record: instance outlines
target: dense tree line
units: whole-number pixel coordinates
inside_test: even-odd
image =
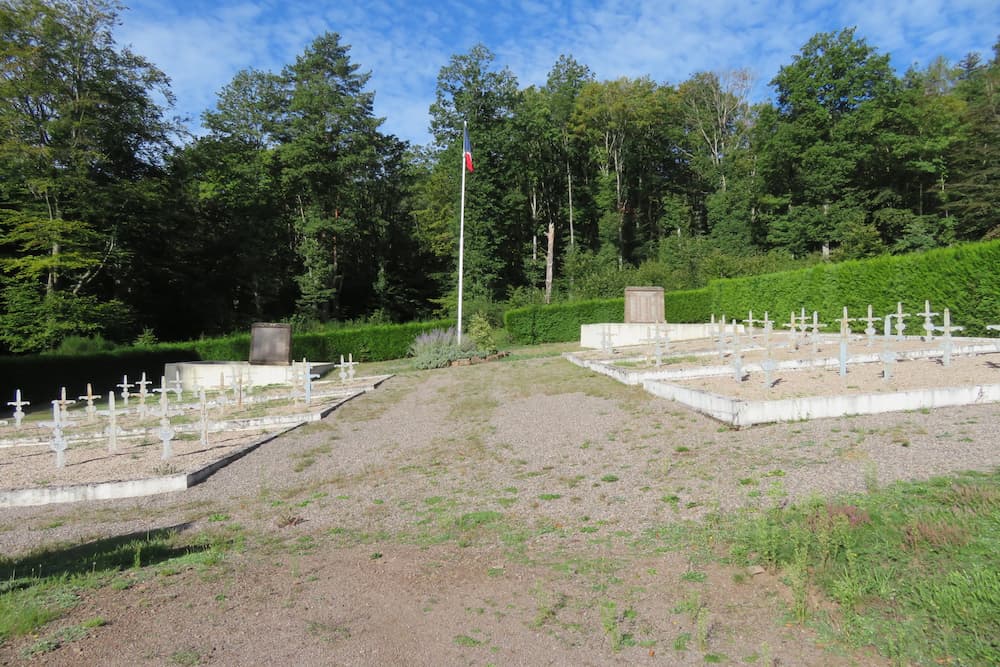
[[[440,70],[431,116],[432,145],[416,148],[382,131],[364,73],[336,33],[322,34],[279,72],[242,70],[219,93],[214,108],[203,113],[204,137],[190,137],[170,114],[170,83],[157,66],[113,41],[118,5],[110,0],[0,0],[0,347],[15,352],[53,348],[69,335],[97,334],[128,341],[145,329],[166,340],[242,329],[255,320],[293,320],[301,324],[352,319],[398,321],[454,312],[462,121],[468,121],[476,160],[466,191],[466,312],[495,313],[496,304],[620,295],[623,285],[638,282],[676,289],[698,287],[711,278],[756,273],[823,261],[912,251],[1000,235],[1000,43],[989,61],[973,53],[954,64],[939,59],[897,77],[886,56],[849,29],[813,36],[771,82],[776,102],[752,104],[749,72],[699,72],[675,86],[647,77],[599,81],[585,64],[560,56],[544,85],[523,87],[484,45],[453,56]]]

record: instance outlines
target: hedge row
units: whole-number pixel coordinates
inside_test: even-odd
[[[945,307],[950,309],[953,323],[964,326],[964,335],[988,335],[987,324],[1000,324],[1000,244],[999,240],[938,249],[922,253],[819,265],[794,271],[711,281],[707,288],[666,293],[664,299],[667,322],[705,322],[713,315],[742,320],[751,309],[760,318],[766,311],[774,321],[785,321],[791,312],[817,311],[828,330],[838,330],[837,321],[846,305],[852,318],[865,315],[869,304],[878,317],[896,311],[896,302],[903,302],[904,312],[912,314],[922,311],[926,299],[934,312],[942,313]],[[623,298],[543,306],[534,306],[508,311],[503,317],[512,341],[527,344],[578,340],[580,324],[624,321]],[[922,331],[915,317],[910,323],[909,333]],[[854,322],[855,331],[864,330],[865,323]]]
[[[504,314],[504,326],[511,340],[520,344],[535,344],[579,340],[581,324],[609,322],[621,322],[624,318],[624,298],[583,301],[544,306],[535,305],[509,310]]]
[[[6,402],[13,399],[15,389],[21,389],[23,398],[32,402],[32,409],[44,408],[65,386],[70,399],[86,393],[86,384],[91,383],[95,393],[106,395],[127,374],[132,382],[145,372],[150,379],[159,379],[166,363],[203,360],[224,361],[245,360],[249,358],[250,340],[249,333],[182,343],[165,343],[147,348],[137,348],[90,355],[56,355],[50,354],[0,358],[0,406],[6,410]],[[306,358],[315,361],[339,360],[339,356],[353,354],[355,360],[368,362],[406,357],[416,335],[433,329],[454,326],[450,321],[433,321],[398,325],[379,325],[292,335],[292,356],[296,359]]]
[[[766,310],[774,319],[783,320],[803,308],[808,312],[817,311],[828,329],[837,329],[836,320],[846,305],[852,318],[864,315],[871,303],[875,316],[883,316],[896,310],[897,302],[903,302],[904,312],[915,314],[923,310],[925,300],[929,300],[934,312],[942,313],[944,308],[950,308],[953,323],[964,326],[964,335],[987,335],[986,324],[1000,324],[1000,240],[933,250],[924,253],[820,265],[795,271],[710,282],[712,311],[739,319],[751,309],[759,316]],[[921,331],[913,318],[908,333]],[[866,324],[854,322],[854,330],[862,330]]]
[[[688,323],[705,322],[709,320],[712,313],[712,291],[706,287],[701,289],[669,292],[664,295],[665,307],[665,317],[668,322],[681,323]]]

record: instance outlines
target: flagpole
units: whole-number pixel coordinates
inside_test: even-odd
[[[467,130],[467,121],[463,121],[463,151],[461,161],[461,193],[460,216],[460,242],[458,268],[458,294],[457,317],[457,343],[461,346],[462,338],[463,283],[464,255],[464,219],[465,197],[466,167],[466,160],[464,142]]]

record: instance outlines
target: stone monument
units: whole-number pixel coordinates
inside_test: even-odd
[[[251,329],[251,338],[249,362],[252,364],[291,365],[291,325],[283,323],[253,323]]]
[[[663,287],[625,287],[624,320],[626,324],[637,323],[648,324],[665,323],[664,292]]]

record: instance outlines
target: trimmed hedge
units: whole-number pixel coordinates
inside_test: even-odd
[[[127,373],[131,383],[140,378],[143,372],[158,385],[165,364],[170,362],[199,360],[198,352],[192,346],[176,345],[160,345],[152,349],[135,349],[88,355],[71,356],[50,354],[15,357],[0,357],[0,403],[4,408],[4,419],[8,416],[6,402],[12,400],[16,389],[21,389],[23,399],[31,402],[30,411],[50,409],[49,401],[58,398],[62,387],[67,389],[67,398],[72,400],[86,393],[86,387],[89,382],[96,394],[101,394],[106,402],[109,391],[118,391],[115,387]]]
[[[86,383],[91,383],[95,393],[107,395],[126,373],[131,380],[138,379],[144,371],[148,378],[157,382],[166,363],[205,360],[228,361],[249,359],[250,334],[240,334],[181,343],[164,343],[146,348],[134,348],[99,354],[70,356],[54,354],[0,357],[0,408],[13,398],[16,389],[21,389],[23,398],[33,403],[31,410],[48,407],[47,401],[58,397],[61,387],[66,387],[69,399],[86,393]],[[297,334],[292,334],[292,358],[299,359],[305,358],[315,361],[339,360],[339,356],[353,354],[355,360],[369,362],[407,357],[412,341],[421,333],[434,329],[445,329],[455,324],[451,321],[433,321],[395,325],[379,325]]]
[[[504,325],[511,340],[520,344],[536,344],[579,340],[581,324],[587,324],[607,322],[621,322],[624,318],[624,298],[613,299],[591,300],[552,305],[535,305],[509,310],[504,314]]]
[[[897,302],[903,302],[904,311],[914,315],[923,310],[924,300],[929,300],[934,311],[942,314],[944,307],[951,309],[953,324],[965,326],[964,335],[988,335],[986,324],[1000,324],[1000,244],[1000,240],[939,249],[913,254],[818,265],[793,271],[711,281],[707,288],[666,293],[664,297],[667,322],[705,322],[714,314],[740,320],[751,310],[761,318],[766,310],[774,321],[783,322],[792,311],[818,311],[828,330],[839,330],[837,321],[846,305],[852,318],[864,315],[870,303],[874,314],[881,316],[895,311]],[[624,321],[624,299],[610,299],[514,309],[505,313],[504,322],[512,341],[522,344],[578,341],[580,324]],[[914,317],[908,325],[908,333],[923,333],[919,319]],[[855,322],[852,327],[858,332],[864,329],[865,323]]]
[[[840,328],[835,322],[846,305],[852,318],[864,315],[871,303],[875,316],[882,316],[895,311],[897,302],[903,302],[904,311],[913,314],[922,311],[925,300],[929,300],[934,312],[942,313],[945,307],[950,308],[953,323],[966,327],[962,335],[987,335],[986,325],[1000,323],[1000,240],[939,249],[914,254],[819,265],[797,271],[712,281],[709,286],[712,297],[712,312],[738,318],[751,309],[760,316],[766,310],[774,319],[782,321],[794,310],[818,311],[828,330]],[[908,322],[908,333],[923,333],[915,317]],[[866,324],[854,322],[854,330],[862,330]]]
[[[696,323],[709,321],[712,311],[712,292],[708,287],[699,289],[669,292],[664,294],[665,308],[665,317],[667,322],[678,323]]]

